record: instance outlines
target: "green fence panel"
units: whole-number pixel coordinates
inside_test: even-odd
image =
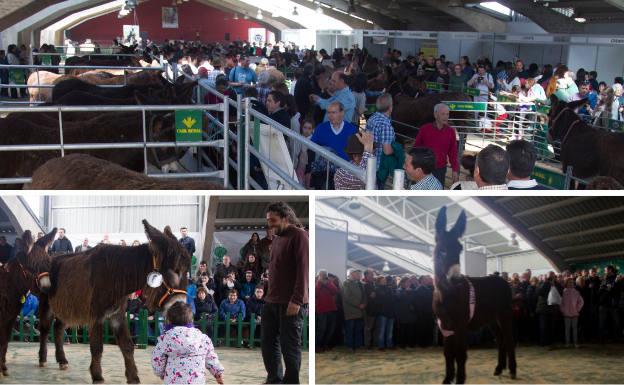
[[[260,124],[261,124],[260,120],[254,118],[253,123],[254,129],[253,140],[253,144],[254,148],[258,151],[260,151]]]
[[[54,318],[51,322],[50,327],[50,331],[48,335],[48,338],[49,342],[54,342],[54,329],[56,320],[55,322]],[[63,339],[65,336],[64,334]]]
[[[256,316],[253,312],[250,316],[250,320],[249,325],[250,329],[249,336],[249,346],[252,348],[256,347],[255,346],[255,338],[256,320]]]
[[[110,342],[110,338],[109,321],[107,320],[105,320],[103,324],[103,340],[104,344],[109,344]]]
[[[24,342],[24,320],[22,316],[20,314],[19,323],[19,340],[20,342]]]
[[[226,312],[226,316],[224,320],[225,330],[225,346],[230,347],[230,327],[231,323],[230,318],[230,314]]]
[[[30,318],[29,336],[29,340],[30,342],[34,342],[35,338],[35,318],[34,314],[31,314],[29,318]]]
[[[237,346],[239,349],[242,345],[242,336],[243,322],[243,318],[242,314],[239,313],[237,319]]]

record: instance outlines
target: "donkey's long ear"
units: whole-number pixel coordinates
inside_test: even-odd
[[[57,227],[53,228],[51,232],[47,234],[34,243],[43,248],[47,251],[48,248],[50,247],[54,240],[57,232]]]
[[[178,240],[177,239],[173,233],[169,225],[167,225],[164,229],[163,233],[168,237],[174,240]]]
[[[457,221],[454,226],[450,232],[452,234],[457,238],[460,238],[464,233],[466,229],[467,219],[466,215],[465,210],[462,210],[459,216]]]
[[[163,233],[154,227],[150,225],[146,219],[145,218],[142,222],[144,226],[146,235],[149,240],[152,241],[159,241],[163,239]]]
[[[24,249],[26,253],[30,253],[31,250],[33,246],[34,242],[31,231],[30,230],[26,230],[23,234],[21,238],[24,244]]]
[[[445,232],[446,232],[446,222],[447,224],[446,213],[447,209],[446,206],[444,206],[440,208],[440,209],[437,217],[435,226],[437,234],[441,234]]]

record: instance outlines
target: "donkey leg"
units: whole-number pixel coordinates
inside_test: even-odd
[[[91,363],[89,368],[93,383],[103,383],[104,379],[102,375],[102,371],[101,362],[103,351],[103,324],[98,322],[92,325],[89,331],[89,335],[91,358]]]
[[[503,334],[501,326],[497,322],[492,328],[495,334],[496,341],[498,349],[498,363],[495,369],[494,374],[495,376],[499,376],[506,367],[506,355]]]
[[[65,355],[64,348],[64,338],[65,325],[63,321],[59,319],[55,320],[53,334],[54,332],[55,350],[55,354],[56,360],[59,365],[59,370],[67,370],[69,366],[68,362]]]
[[[14,320],[9,320],[0,326],[0,377],[4,376],[8,376],[8,369],[6,365],[6,355],[8,348],[8,343],[9,343],[13,326]]]
[[[505,349],[507,354],[510,376],[512,379],[516,379],[516,370],[515,347],[515,342],[513,337],[512,320],[512,316],[510,312],[509,315],[505,317],[502,323],[502,331],[504,342]]]
[[[125,370],[125,374],[128,384],[140,383],[140,380],[138,376],[138,371],[135,363],[133,354],[134,352],[134,344],[123,315],[115,318],[112,322],[114,326],[114,331],[117,342],[118,345],[124,358]]]
[[[455,334],[444,338],[444,352],[446,367],[446,373],[442,384],[450,384],[455,378],[455,360],[456,338]]]
[[[456,336],[456,343],[455,358],[457,365],[457,369],[456,384],[464,384],[466,379],[466,372],[467,350],[467,336],[465,332],[458,332]]]
[[[39,355],[39,367],[45,367],[47,362],[47,344],[51,326],[52,319],[47,301],[43,300],[40,302],[39,317],[40,318],[39,325],[39,330],[40,334],[39,338],[40,342]]]

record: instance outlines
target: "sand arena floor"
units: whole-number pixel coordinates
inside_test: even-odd
[[[15,384],[32,384],[55,383],[69,384],[76,383],[88,384],[92,383],[89,372],[90,358],[89,345],[81,344],[73,344],[65,345],[65,352],[70,365],[69,369],[65,371],[60,371],[54,357],[54,344],[48,344],[48,366],[44,368],[38,368],[38,343],[26,343],[14,342],[9,344],[7,355],[8,377],[0,377],[0,383]],[[266,373],[262,361],[260,349],[226,348],[217,348],[217,352],[221,361],[225,368],[224,379],[227,384],[259,384],[264,382]],[[125,384],[123,358],[117,346],[113,345],[105,345],[102,363],[104,379],[106,383]],[[150,362],[153,345],[145,349],[135,349],[135,357],[141,382],[147,384],[163,384],[161,380],[152,373]],[[308,383],[309,364],[308,353],[304,352],[302,359],[300,378],[301,383]],[[207,377],[207,384],[216,383],[213,378],[208,372]]]
[[[607,345],[584,345],[577,349],[556,348],[551,350],[541,347],[519,347],[516,352],[518,369],[518,380],[511,380],[507,370],[499,378],[493,375],[497,360],[497,351],[493,349],[472,349],[468,350],[467,373],[467,383],[539,384],[544,383],[576,384],[585,383],[623,383],[622,369],[624,361],[624,344],[609,344]],[[353,353],[341,347],[315,356],[316,384],[345,384],[350,383],[373,384],[396,384],[400,383],[421,384],[440,384],[444,376],[444,360],[442,348],[418,348],[380,352],[376,350],[364,350]]]

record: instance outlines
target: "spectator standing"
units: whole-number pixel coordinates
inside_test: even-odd
[[[76,247],[75,250],[76,253],[83,252],[84,252],[91,248],[91,246],[89,246],[89,243],[88,238],[85,238],[82,243],[82,244]]]
[[[426,147],[415,147],[410,150],[406,157],[404,167],[407,177],[415,183],[411,185],[410,190],[442,190],[443,187],[439,180],[432,174],[434,170],[436,159],[435,155],[431,149]]]
[[[355,99],[355,107],[352,122],[354,126],[359,127],[361,117],[366,111],[366,91],[367,83],[368,79],[366,73],[361,72],[354,76],[352,87],[352,93]]]
[[[353,269],[349,269],[347,280],[344,282],[342,290],[342,297],[344,317],[345,339],[345,346],[349,348],[354,352],[358,348],[363,347],[363,336],[364,318],[367,304],[367,300],[363,285],[360,281],[361,277],[361,270]]]
[[[345,152],[351,157],[351,163],[366,171],[368,160],[372,155],[373,147],[373,136],[368,132],[364,132],[355,134],[349,137]],[[360,190],[365,188],[365,182],[351,173],[347,170],[343,168],[339,168],[336,172],[334,178],[334,185],[337,190]]]
[[[394,347],[393,342],[393,338],[395,314],[395,307],[396,299],[393,294],[392,289],[389,287],[386,276],[381,276],[376,279],[376,286],[375,290],[376,296],[376,300],[379,305],[378,314],[376,319],[377,329],[377,342],[379,350],[390,349]]]
[[[190,256],[193,256],[196,250],[195,247],[195,242],[193,238],[188,235],[188,231],[187,227],[182,227],[181,226],[180,231],[182,237],[179,240],[183,247],[185,247],[187,251],[188,251]]]
[[[374,137],[375,154],[377,161],[377,168],[379,168],[381,162],[382,154],[390,155],[394,153],[392,146],[392,144],[395,140],[395,132],[391,121],[391,117],[393,109],[393,99],[391,95],[386,93],[379,96],[376,102],[376,107],[377,111],[368,119],[366,126],[366,131],[371,132]]]
[[[291,128],[291,118],[288,112],[285,107],[286,97],[281,92],[275,91],[270,91],[267,97],[266,106],[269,115],[267,117],[286,127],[287,128]]]
[[[327,106],[327,113],[329,120],[317,126],[310,140],[324,147],[328,147],[336,154],[346,160],[348,160],[348,156],[344,151],[349,137],[359,131],[357,128],[345,120],[345,110],[342,104],[336,101]]]
[[[245,86],[252,85],[257,81],[257,77],[255,71],[249,68],[250,62],[249,57],[242,57],[240,66],[235,67],[229,74],[230,85],[234,90],[238,94],[242,94]]]
[[[538,184],[535,179],[530,179],[537,159],[537,153],[535,148],[532,143],[524,140],[513,140],[507,144],[506,149],[509,156],[510,165],[507,177],[508,181],[507,185],[509,190],[544,190],[545,188]]]
[[[245,259],[249,254],[260,255],[260,248],[261,248],[259,235],[257,232],[253,232],[249,240],[243,247],[240,252],[240,256]]]
[[[362,281],[364,288],[367,304],[364,319],[364,346],[369,349],[371,349],[375,340],[376,315],[372,305],[375,300],[375,282],[374,271],[371,269],[367,269],[364,273],[364,277]]]
[[[304,314],[307,310],[308,298],[308,246],[309,242],[307,233],[302,229],[293,209],[284,202],[279,202],[269,205],[266,211],[267,225],[272,228],[277,236],[272,243],[271,252],[271,261],[269,267],[269,276],[268,289],[262,314],[262,356],[267,374],[266,383],[279,383],[298,384],[301,361],[301,335]],[[282,358],[285,366],[285,373],[282,368]]]
[[[49,250],[49,255],[62,254],[70,254],[74,250],[70,241],[65,235],[65,228],[59,228],[58,233],[58,237],[53,243]]]
[[[506,180],[509,169],[509,155],[503,148],[490,144],[478,154],[475,169],[475,182],[480,190],[507,190]]]
[[[334,335],[336,323],[336,314],[337,310],[336,303],[336,296],[339,290],[329,278],[326,270],[320,270],[317,276],[317,280],[315,286],[316,306],[315,311],[316,326],[317,330],[316,335],[316,352],[321,353],[329,349],[331,338]]]
[[[565,341],[566,347],[570,347],[570,331],[572,335],[572,340],[574,347],[578,348],[578,322],[579,316],[584,304],[583,298],[582,297],[575,287],[574,278],[568,278],[566,282],[566,286],[563,292],[561,307],[561,311],[564,318],[565,326]]]
[[[599,290],[599,320],[601,335],[601,342],[604,342],[608,336],[612,336],[614,340],[618,341],[622,339],[622,330],[620,326],[619,306],[621,287],[621,283],[617,281],[617,273],[613,265],[609,265],[605,267],[605,275]]]
[[[453,73],[449,75],[449,92],[462,92],[466,89],[468,80],[469,80],[468,75],[462,71],[462,68],[460,64],[456,64],[453,68]]]
[[[422,146],[430,148],[435,154],[436,158],[435,169],[432,173],[440,182],[442,186],[444,186],[447,167],[447,159],[450,164],[452,169],[452,183],[459,181],[458,147],[455,130],[449,125],[450,108],[445,104],[441,103],[434,106],[434,112],[435,122],[422,125],[415,139],[414,147]]]
[[[12,247],[7,241],[5,236],[0,236],[0,265],[7,263],[11,257],[12,253]]]
[[[356,105],[355,99],[346,82],[346,75],[340,71],[335,71],[331,77],[329,87],[331,97],[324,99],[317,95],[311,95],[310,100],[321,108],[321,109],[326,111],[323,121],[327,122],[330,120],[328,107],[334,102],[337,101],[342,104],[344,112],[344,119],[349,122],[353,121],[354,112]]]
[[[475,88],[480,90],[480,95],[474,97],[474,102],[488,102],[489,92],[493,90],[495,85],[491,74],[487,73],[485,67],[482,65],[478,65],[478,72],[472,76],[472,78],[467,82],[467,86]]]

